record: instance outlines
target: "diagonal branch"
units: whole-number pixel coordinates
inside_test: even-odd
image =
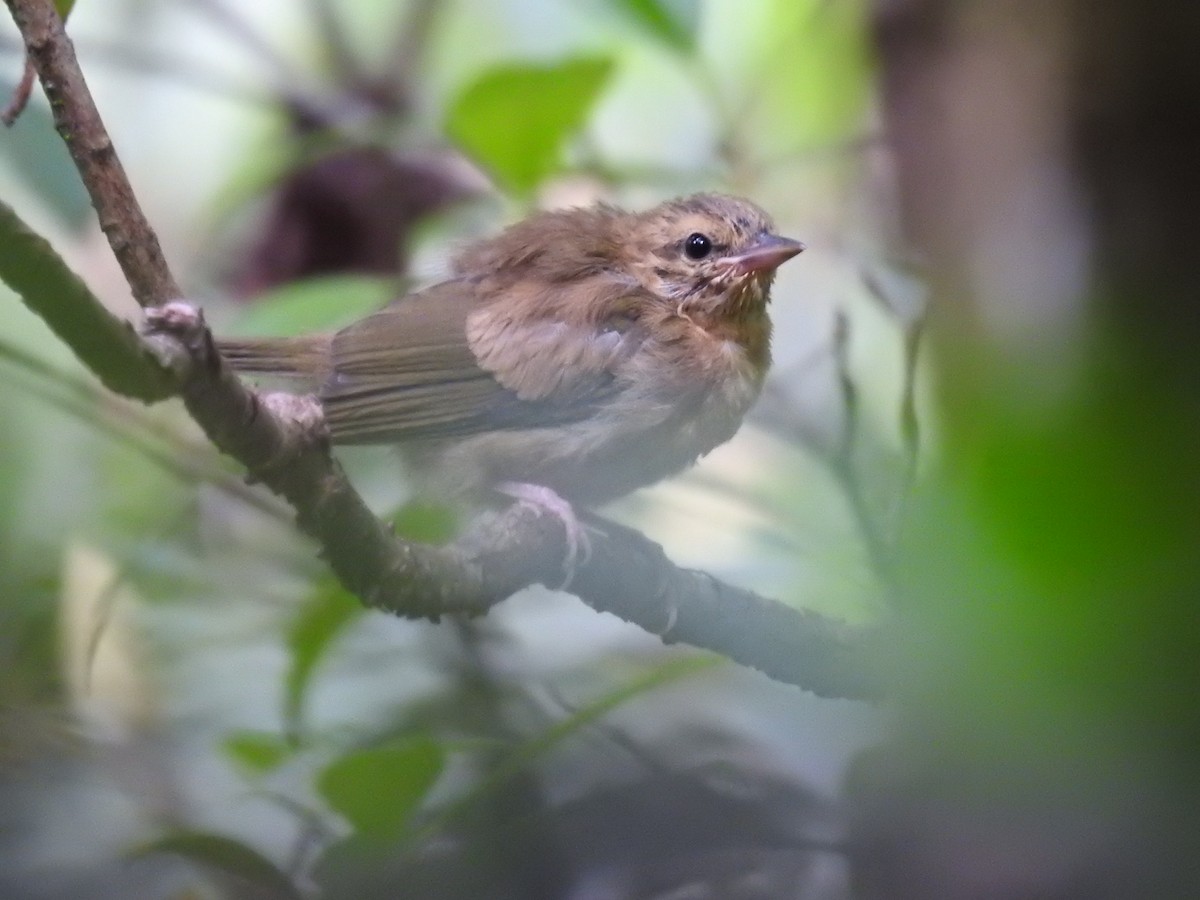
[[[566,538],[558,522],[519,505],[478,523],[464,539],[445,548],[400,541],[367,508],[328,449],[320,407],[313,398],[274,394],[261,395],[243,385],[221,357],[199,311],[177,299],[181,294],[134,194],[89,93],[69,41],[49,0],[6,0],[54,111],[56,126],[67,143],[100,218],[100,222],[135,296],[147,310],[148,333],[142,343],[103,338],[107,354],[126,355],[132,372],[149,347],[161,361],[192,416],[219,449],[240,461],[251,475],[293,505],[299,527],[320,544],[322,554],[343,584],[368,605],[404,616],[436,618],[444,614],[479,614],[526,585],[560,581]],[[707,574],[680,569],[666,559],[660,547],[636,532],[607,521],[592,542],[592,559],[575,574],[572,591],[596,610],[612,612],[670,641],[706,647],[780,679],[828,696],[867,698],[882,694],[868,661],[877,642],[871,632],[809,612],[803,612],[724,584]],[[36,311],[44,305],[37,282],[17,288]],[[79,353],[78,331],[60,331],[60,336]],[[12,273],[0,268],[0,276],[11,284]]]
[[[0,276],[76,355],[106,387],[115,392],[146,402],[167,398],[174,392],[173,379],[148,352],[129,323],[113,315],[54,251],[47,241],[27,227],[7,204],[0,201]]]

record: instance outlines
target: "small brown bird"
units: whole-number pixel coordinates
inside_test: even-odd
[[[775,235],[769,215],[748,200],[701,193],[634,214],[606,206],[539,213],[455,255],[451,279],[402,298],[337,333],[282,339],[221,341],[220,349],[237,369],[308,379],[316,389],[335,443],[397,443],[422,479],[422,492],[438,497],[495,491],[528,501],[563,518],[573,550],[582,536],[570,505],[595,506],[677,473],[732,436],[759,392],[770,361],[769,289],[777,266],[805,249],[802,243]]]

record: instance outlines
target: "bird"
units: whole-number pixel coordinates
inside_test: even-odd
[[[453,254],[448,279],[404,296],[339,331],[295,337],[217,340],[222,355],[236,370],[307,382],[323,408],[330,437],[334,444],[395,444],[412,468],[419,494],[440,500],[509,497],[556,515],[567,529],[569,563],[588,545],[574,510],[594,508],[682,471],[734,435],[761,390],[771,359],[770,289],[777,267],[805,249],[803,243],[778,235],[770,216],[752,201],[724,194],[702,193],[666,201],[640,213],[605,204],[537,212],[489,238],[468,244]]]

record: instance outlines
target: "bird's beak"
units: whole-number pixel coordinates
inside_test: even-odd
[[[801,242],[780,236],[768,234],[763,236],[747,249],[737,254],[726,257],[723,261],[728,266],[731,273],[739,277],[772,271],[786,261],[804,250],[806,246]]]

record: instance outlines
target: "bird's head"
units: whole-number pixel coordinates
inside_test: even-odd
[[[630,274],[652,294],[677,305],[681,311],[734,316],[763,309],[777,267],[804,249],[803,243],[775,234],[773,223],[765,211],[747,200],[719,194],[699,194],[664,203],[634,217],[626,250],[625,265]]]

